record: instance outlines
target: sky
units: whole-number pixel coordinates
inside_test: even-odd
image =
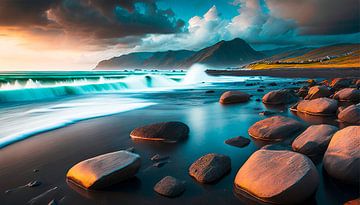
[[[181,49],[198,50],[211,45],[221,40],[230,40],[236,38],[241,38],[248,42],[255,50],[262,50],[290,46],[319,46],[340,43],[360,43],[360,4],[358,0],[207,0],[78,0],[0,0],[0,71],[11,70],[88,70],[94,68],[99,61],[131,52],[177,50]]]

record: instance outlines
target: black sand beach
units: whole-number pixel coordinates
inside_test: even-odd
[[[30,204],[46,204],[53,199],[57,200],[59,204],[258,204],[233,193],[233,186],[234,178],[238,170],[251,154],[265,144],[249,137],[246,130],[255,122],[265,118],[257,113],[266,110],[272,110],[279,114],[302,120],[306,124],[317,124],[325,121],[329,123],[342,127],[334,118],[298,116],[288,110],[288,107],[265,107],[263,103],[255,101],[265,93],[255,91],[261,85],[245,86],[241,84],[234,84],[228,89],[239,89],[254,95],[248,103],[224,106],[219,104],[218,100],[224,89],[214,88],[215,93],[206,93],[204,89],[186,90],[179,90],[175,92],[147,93],[145,98],[153,100],[159,104],[147,108],[131,111],[110,116],[87,120],[62,128],[40,134],[0,149],[0,202],[5,205]],[[113,186],[103,191],[86,191],[67,183],[65,179],[66,171],[79,161],[105,153],[129,148],[134,147],[136,153],[140,154],[142,158],[142,166],[135,178],[121,184]],[[174,120],[183,122],[190,126],[190,134],[188,140],[175,144],[165,144],[157,142],[134,141],[130,139],[129,134],[134,128],[147,124]],[[231,172],[217,183],[208,185],[199,184],[188,175],[188,168],[199,156],[212,152],[230,156],[232,164]],[[321,176],[320,187],[307,204],[342,204],[350,199],[356,198],[359,192],[358,188],[342,184],[327,176],[320,163],[315,164]],[[170,175],[186,181],[186,190],[182,196],[173,199],[160,196],[153,191],[153,187],[162,177]],[[252,140],[248,147],[238,148],[225,144],[224,140],[241,135]],[[170,157],[167,164],[160,168],[152,167],[151,157],[156,154],[166,155]],[[41,181],[41,186],[19,188],[10,192],[5,191],[24,185],[33,180]],[[274,87],[266,87],[265,92],[281,87],[288,87],[293,78],[279,83]],[[124,94],[127,96],[138,97],[143,94]],[[267,85],[269,83],[262,80],[261,84]]]

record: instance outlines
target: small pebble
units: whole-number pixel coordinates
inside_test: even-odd
[[[36,187],[41,185],[41,182],[36,180],[31,182],[30,182],[25,186],[30,187]]]
[[[169,159],[169,157],[167,156],[162,156],[158,154],[155,154],[152,158],[151,156],[151,161],[155,161],[156,162]]]

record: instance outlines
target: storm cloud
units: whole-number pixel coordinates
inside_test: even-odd
[[[165,10],[159,9],[154,0],[109,0],[105,1],[99,0],[34,0],[30,1],[26,0],[2,0],[0,3],[0,27],[8,27],[41,32],[45,32],[49,31],[53,32],[77,34],[90,37],[97,39],[104,39],[119,38],[131,36],[141,36],[147,34],[165,34],[181,32],[184,25],[183,21],[175,18],[174,12],[170,9]]]
[[[286,19],[292,19],[296,21],[301,35],[327,35],[346,34],[355,33],[360,31],[360,4],[358,0],[282,0],[267,0],[266,3],[271,13],[276,16]]]

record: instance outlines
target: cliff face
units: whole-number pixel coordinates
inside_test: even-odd
[[[237,67],[265,57],[261,52],[258,52],[251,48],[244,40],[238,38],[230,41],[221,41],[211,46],[205,48],[199,51],[179,50],[175,51],[155,52],[141,52],[124,55],[99,62],[95,69],[99,70],[116,69],[137,69],[135,68],[144,69],[185,69],[196,63],[201,63],[213,67]]]

